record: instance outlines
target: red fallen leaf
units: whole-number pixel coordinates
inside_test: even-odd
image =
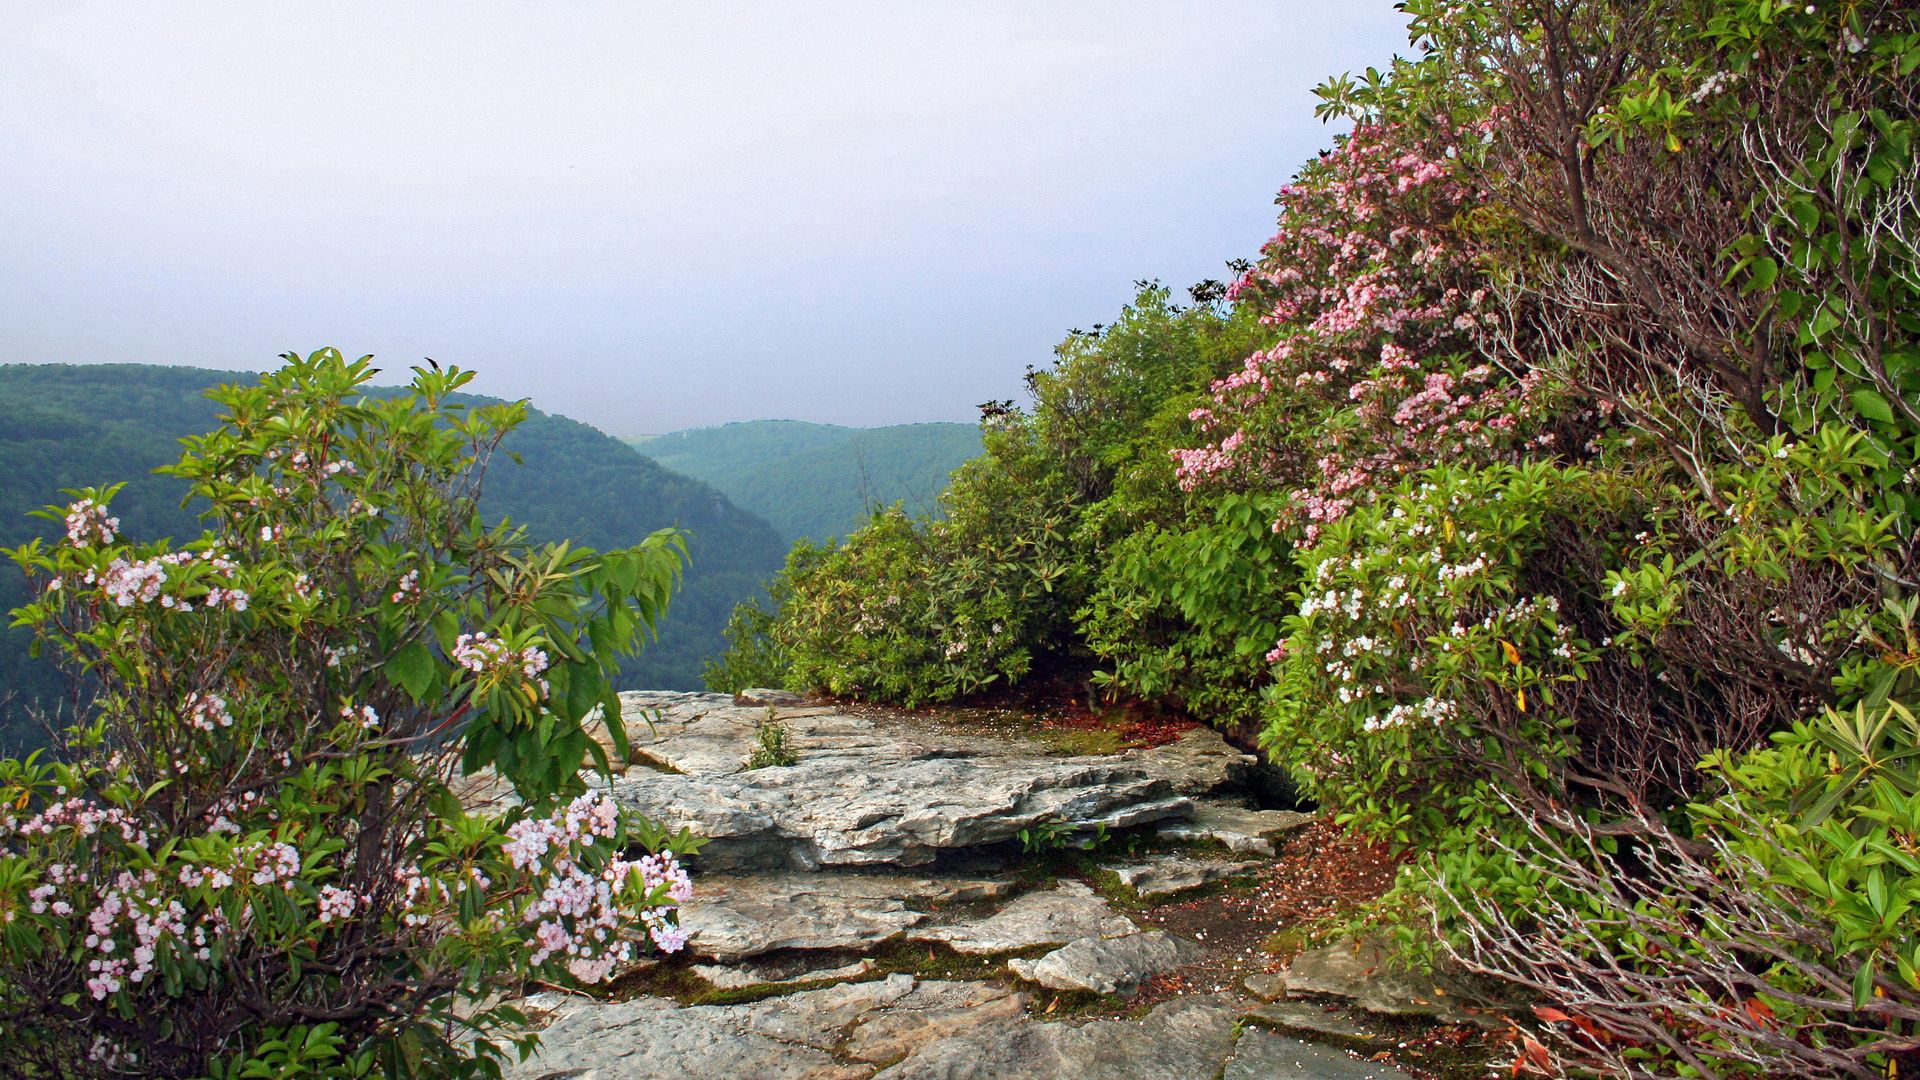
[[[1774,1010],[1763,1001],[1757,998],[1750,998],[1743,1002],[1743,1009],[1756,1024],[1763,1027],[1771,1027],[1775,1016]]]
[[[1556,1008],[1543,1006],[1535,1006],[1532,1010],[1539,1019],[1549,1022],[1573,1022],[1573,1017],[1563,1011]]]
[[[1522,1069],[1529,1066],[1533,1069],[1550,1076],[1554,1074],[1551,1055],[1545,1046],[1532,1037],[1522,1034],[1522,1052],[1516,1056],[1512,1068],[1512,1076],[1517,1077],[1521,1074]]]

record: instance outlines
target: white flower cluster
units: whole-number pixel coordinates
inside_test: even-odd
[[[185,712],[188,723],[199,730],[208,731],[232,726],[234,721],[225,699],[218,694],[194,692],[187,699]]]
[[[1362,723],[1362,730],[1373,732],[1404,726],[1416,719],[1425,719],[1436,727],[1450,720],[1457,715],[1453,702],[1430,698],[1415,704],[1400,703],[1391,707],[1383,714],[1366,718]]]
[[[120,523],[118,518],[109,516],[106,508],[88,497],[69,504],[65,522],[66,532],[69,543],[76,547],[83,547],[95,544],[110,544],[114,542]]]
[[[460,635],[453,651],[453,658],[462,668],[479,675],[498,672],[516,673],[529,682],[537,685],[542,696],[546,695],[549,689],[548,681],[540,676],[548,668],[549,658],[543,650],[531,645],[517,650],[509,649],[504,641],[489,636],[486,631]]]

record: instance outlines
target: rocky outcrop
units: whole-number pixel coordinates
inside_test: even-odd
[[[1202,956],[1198,944],[1164,928],[1146,930],[1082,881],[1038,882],[1022,873],[1019,831],[1047,825],[1044,835],[1142,826],[1189,848],[1135,853],[1107,869],[1140,896],[1165,896],[1251,873],[1307,815],[1247,808],[1237,800],[1252,761],[1209,731],[1195,730],[1162,747],[1104,756],[1058,756],[1036,740],[847,712],[780,691],[749,690],[736,697],[672,693],[622,694],[632,765],[611,787],[623,805],[711,839],[695,860],[696,897],[681,908],[693,961],[642,962],[627,985],[686,987],[689,979],[757,1000],[749,1004],[686,1004],[650,995],[625,1002],[540,994],[522,1003],[544,1030],[539,1053],[506,1069],[510,1080],[635,1080],[666,1076],[695,1080],[954,1080],[965,1078],[1236,1080],[1383,1080],[1401,1073],[1295,1036],[1369,1048],[1379,1028],[1334,1006],[1284,995],[1361,995],[1376,973],[1365,956],[1301,955],[1291,971],[1247,983],[1254,992],[1174,997],[1135,1019],[1053,1020],[1062,993],[1127,995],[1158,974],[1179,971]],[[782,723],[794,765],[747,769],[756,723]],[[998,974],[964,982],[882,973],[918,961],[923,949],[928,967]],[[1241,858],[1201,850],[1219,844]]]
[[[1177,854],[1167,854],[1143,861],[1113,867],[1112,871],[1122,883],[1133,889],[1142,898],[1165,897],[1257,872],[1263,864],[1256,861],[1218,861]]]
[[[938,907],[1002,897],[1011,889],[1007,882],[987,879],[827,873],[780,872],[703,878],[692,901],[682,908],[681,925],[689,931],[692,954],[728,963],[782,950],[863,950],[894,939],[928,921]]]
[[[1252,765],[1213,731],[1197,728],[1164,747],[1093,757],[1045,757],[1026,739],[952,735],[844,714],[833,709],[739,706],[720,694],[622,694],[633,761],[662,771],[632,768],[611,787],[618,801],[674,828],[686,827],[710,839],[700,865],[712,869],[922,866],[949,852],[1008,842],[1024,830],[1050,822],[1083,829],[1118,829],[1191,817],[1195,798],[1224,786]],[[748,771],[745,766],[755,723],[770,717],[786,725],[797,764]]]
[[[1090,937],[1120,936],[1135,933],[1138,928],[1085,885],[1075,881],[1065,881],[1049,891],[1025,894],[986,918],[960,920],[914,930],[908,936],[913,940],[942,943],[960,953],[988,955],[1018,951],[1044,945],[1059,945]]]
[[[1024,979],[1052,989],[1109,994],[1130,994],[1152,975],[1173,970],[1198,960],[1201,952],[1193,943],[1158,930],[1110,938],[1083,938],[1034,960],[1010,959],[1008,967]]]

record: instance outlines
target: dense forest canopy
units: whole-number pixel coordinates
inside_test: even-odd
[[[910,514],[930,511],[956,468],[982,451],[981,433],[976,424],[925,423],[861,429],[788,420],[745,421],[628,440],[637,450],[675,471],[701,480],[726,493],[734,503],[772,523],[789,543],[801,539],[824,541],[852,533],[875,508],[901,504]]]
[[[690,533],[690,565],[655,641],[621,670],[623,686],[698,689],[702,663],[720,648],[719,630],[733,606],[755,593],[779,561],[782,542],[772,528],[707,485],[662,467],[594,429],[566,418],[531,411],[487,476],[481,512],[525,524],[537,539],[570,539],[604,549],[632,544],[659,528],[678,524]],[[61,489],[126,481],[113,506],[126,535],[151,538],[196,536],[201,527],[183,481],[151,472],[180,456],[179,438],[212,429],[219,409],[203,395],[211,385],[248,379],[246,374],[191,368],[129,365],[0,365],[0,542],[12,545],[58,533],[56,524],[25,516],[43,505],[64,501]],[[47,664],[28,658],[26,631],[10,629],[0,643],[0,679],[14,696],[9,729],[12,741],[32,741],[38,729],[23,718],[28,701],[58,701],[63,682]],[[0,602],[10,609],[24,600],[20,574],[10,567],[0,577]]]

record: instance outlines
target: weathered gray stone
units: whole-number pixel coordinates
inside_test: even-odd
[[[1287,982],[1284,974],[1276,973],[1257,973],[1247,977],[1243,984],[1248,992],[1266,1001],[1284,997],[1287,991]]]
[[[1195,962],[1202,955],[1197,945],[1157,929],[1110,939],[1083,938],[1034,960],[1014,959],[1007,963],[1020,977],[1053,989],[1110,994],[1130,994],[1150,976]]]
[[[736,692],[733,697],[733,703],[740,706],[777,707],[792,707],[806,705],[805,695],[786,690],[765,688],[749,688]]]
[[[1340,1051],[1251,1027],[1240,1036],[1220,1080],[1404,1080],[1407,1074],[1389,1065],[1355,1058]]]
[[[1141,863],[1112,867],[1113,871],[1123,883],[1132,888],[1142,897],[1167,896],[1256,872],[1264,865],[1259,862],[1225,862],[1172,854],[1155,857]]]
[[[668,1075],[693,1080],[739,1080],[745,1076],[774,1080],[863,1080],[871,1071],[844,1066],[823,1050],[746,1030],[732,1009],[683,1009],[661,999],[644,998],[617,1003],[575,998],[556,1009],[551,1023],[541,1034],[541,1049],[527,1061],[508,1065],[505,1075],[512,1080],[652,1080]]]
[[[1338,943],[1306,951],[1296,956],[1285,971],[1289,995],[1323,995],[1351,1000],[1358,1007],[1381,1015],[1424,1016],[1450,1023],[1493,1023],[1484,1015],[1467,1008],[1464,983],[1430,974],[1392,969],[1385,949],[1369,939]]]
[[[745,1030],[791,1044],[832,1051],[844,1041],[849,1030],[872,1013],[900,1001],[916,990],[916,981],[911,975],[897,974],[880,981],[840,985],[821,990],[778,997],[735,1008],[731,1015]]]
[[[843,866],[924,865],[942,852],[1008,842],[1021,830],[1049,822],[1122,828],[1185,817],[1195,809],[1187,793],[1211,790],[1244,770],[1246,757],[1209,729],[1192,730],[1167,746],[1106,756],[1047,757],[1026,739],[949,734],[817,709],[800,710],[787,722],[797,765],[742,772],[754,725],[766,710],[737,706],[721,695],[623,694],[635,761],[649,761],[683,776],[633,769],[612,785],[617,800],[674,828],[687,827],[711,840],[700,856],[702,869]],[[641,714],[655,715],[651,728]]]
[[[900,1059],[918,1047],[980,1025],[1018,1020],[1025,1015],[1026,996],[991,983],[969,982],[920,982],[913,993],[894,1002],[887,1009],[860,1022],[840,1050],[841,1056],[867,1062],[889,1063]]]
[[[984,1023],[920,1047],[897,1064],[876,1074],[876,1080],[1093,1080],[1215,1080],[1232,1050],[1237,1010],[1230,995],[1179,998],[1159,1005],[1141,1020],[1094,1021],[1080,1024],[1006,1020]]]
[[[1378,1049],[1394,1040],[1393,1034],[1374,1021],[1314,1002],[1275,1000],[1266,1003],[1248,1014],[1249,1019],[1281,1029],[1285,1032],[1368,1052]]]
[[[1313,815],[1293,811],[1257,810],[1229,803],[1201,802],[1188,818],[1167,822],[1158,829],[1160,835],[1171,839],[1220,842],[1237,855],[1271,858],[1276,852],[1273,838],[1305,826],[1313,820]]]
[[[1011,952],[1043,945],[1065,944],[1083,938],[1115,937],[1135,933],[1139,929],[1085,885],[1076,881],[1064,881],[1052,890],[1022,895],[997,912],[983,919],[916,927],[908,935],[911,940],[945,943],[959,953],[988,954]]]
[[[729,962],[785,949],[860,950],[886,941],[927,921],[931,910],[949,904],[976,901],[1004,895],[1010,887],[1006,882],[979,879],[833,873],[778,873],[702,878],[693,899],[681,907],[680,922],[690,935],[689,948],[693,955]]]
[[[1023,1022],[1024,996],[987,983],[920,982],[905,974],[883,980],[803,991],[746,1005],[682,1007],[655,997],[622,1002],[539,994],[523,1003],[529,1013],[545,1020],[540,1050],[530,1060],[507,1067],[508,1080],[652,1080],[669,1076],[686,1080],[863,1080],[881,1063],[897,1059],[919,1045],[985,1024]]]
[[[856,979],[873,972],[875,966],[870,959],[862,959],[851,964],[822,968],[801,965],[795,970],[771,970],[747,963],[731,966],[708,964],[691,965],[690,970],[718,989],[729,990],[755,986],[834,982]]]

